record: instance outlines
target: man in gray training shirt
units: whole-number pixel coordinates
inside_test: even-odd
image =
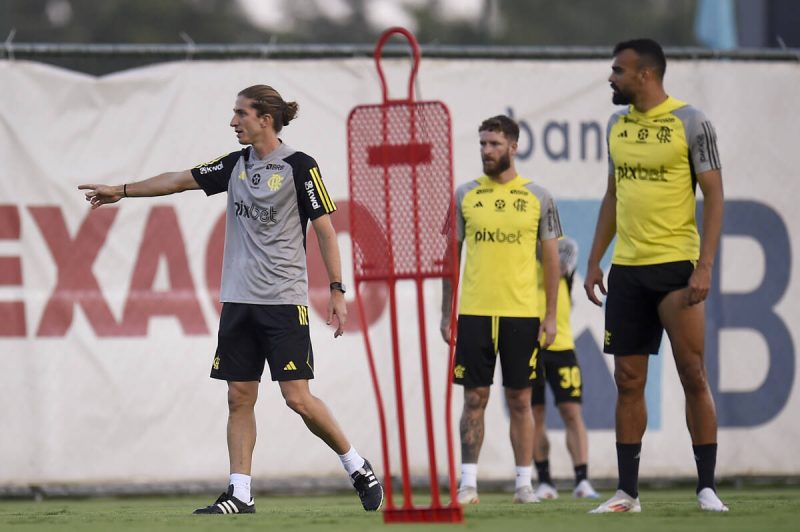
[[[309,430],[337,453],[367,511],[378,510],[383,502],[383,490],[369,463],[355,451],[323,402],[311,394],[308,380],[313,378],[313,353],[309,335],[305,244],[307,223],[311,220],[330,281],[331,295],[328,306],[328,325],[336,317],[339,323],[333,337],[342,335],[347,313],[342,282],[340,252],[329,214],[337,209],[325,187],[315,159],[282,143],[277,134],[297,115],[297,102],[286,102],[274,88],[256,84],[239,92],[230,124],[244,148],[188,170],[164,173],[141,181],[114,186],[94,184],[80,185],[93,209],[129,197],[151,197],[201,189],[208,195],[227,191],[226,230],[221,289],[222,309],[216,350],[210,377],[227,381],[229,413],[227,431],[230,472],[229,488],[211,505],[195,510],[196,514],[255,513],[255,506],[250,491],[252,457],[256,438],[255,405],[265,362],[269,365],[272,381],[277,381],[287,405],[302,417]]]

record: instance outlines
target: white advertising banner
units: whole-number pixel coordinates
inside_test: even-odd
[[[342,60],[176,62],[96,78],[31,62],[0,60],[0,422],[0,487],[56,483],[130,483],[223,480],[228,472],[225,438],[227,412],[226,384],[207,377],[215,351],[225,198],[193,191],[174,196],[127,200],[91,212],[77,184],[122,183],[191,167],[239,148],[229,124],[237,91],[252,84],[267,83],[300,105],[299,117],[281,133],[287,143],[316,157],[329,192],[340,208],[333,218],[340,234],[347,284],[352,284],[348,230],[346,120],[353,106],[380,101],[380,85],[371,59]],[[800,458],[792,443],[800,439],[800,392],[795,388],[800,315],[800,280],[795,273],[792,249],[800,244],[798,127],[800,67],[792,63],[671,61],[665,83],[669,93],[704,110],[718,132],[726,196],[725,223],[706,317],[706,361],[719,419],[718,475],[800,475]],[[419,75],[420,100],[442,100],[452,112],[456,184],[481,174],[476,128],[484,118],[505,112],[521,122],[518,171],[550,190],[558,202],[562,223],[583,251],[575,283],[573,325],[583,371],[585,420],[589,429],[590,471],[594,477],[616,477],[612,359],[602,354],[603,312],[589,303],[580,288],[600,200],[606,186],[605,124],[613,109],[607,78],[611,61],[423,60]],[[352,293],[347,333],[337,340],[325,322],[327,280],[311,229],[309,233],[310,317],[316,375],[311,390],[328,404],[355,447],[382,471],[378,416]],[[342,476],[338,460],[286,405],[266,372],[257,409],[259,429],[253,472],[255,478]],[[667,341],[659,356],[651,357],[647,393],[649,416],[641,463],[642,477],[687,477],[695,475],[682,391]],[[411,286],[400,284],[398,305],[407,429],[413,475],[427,472],[415,298]],[[366,303],[395,459],[397,449],[387,290],[370,289]],[[480,469],[481,479],[512,479],[514,465],[498,373],[488,408]],[[440,472],[445,464],[443,420],[447,348],[438,335],[440,288],[432,281],[425,289]],[[553,468],[556,477],[572,477],[557,411],[549,409]],[[408,62],[385,61],[393,97],[405,96]],[[453,389],[454,429],[457,461],[461,388]]]

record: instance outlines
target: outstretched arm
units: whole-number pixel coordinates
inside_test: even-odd
[[[313,220],[312,225],[316,233],[322,258],[326,268],[330,282],[342,282],[340,253],[335,230],[327,213]],[[338,290],[331,290],[327,313],[327,324],[331,325],[334,315],[338,321],[338,325],[334,334],[335,338],[342,335],[347,318],[347,309],[344,294]]]
[[[199,185],[192,175],[190,170],[163,173],[147,179],[122,185],[84,184],[78,186],[78,189],[87,191],[85,195],[87,200],[91,203],[91,208],[95,209],[105,204],[114,203],[125,197],[150,197],[167,195],[187,190],[200,189]]]
[[[607,189],[602,201],[592,246],[589,256],[584,286],[588,299],[596,305],[602,305],[595,292],[596,285],[604,296],[607,292],[603,282],[603,273],[599,263],[616,232],[616,188],[614,175],[609,175]]]

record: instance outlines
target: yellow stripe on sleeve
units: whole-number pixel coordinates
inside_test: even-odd
[[[333,212],[336,208],[335,203],[331,200],[322,180],[317,167],[315,167],[310,170],[311,175],[326,211],[326,213]]]
[[[216,163],[225,157],[230,154],[224,154],[220,156],[207,162],[199,164],[193,168],[201,168],[201,167],[213,165],[215,163]]]

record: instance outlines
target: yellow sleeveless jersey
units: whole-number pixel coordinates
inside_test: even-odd
[[[570,238],[564,237],[558,241],[560,269],[560,276],[557,295],[557,332],[555,340],[546,350],[553,351],[561,351],[574,350],[575,346],[571,324],[571,296],[566,277],[570,277],[574,274],[577,264],[577,243]],[[546,302],[543,269],[539,263],[538,275],[539,307],[540,315],[544,316],[546,309]]]
[[[546,190],[519,176],[504,184],[500,184],[488,177],[484,176],[458,187],[456,194],[456,210],[457,238],[466,246],[466,253],[459,305],[459,314],[510,317],[539,317],[537,278],[536,241],[561,237],[562,231],[555,202]]]
[[[699,238],[695,216],[696,204],[696,174],[721,167],[714,128],[702,112],[675,98],[669,97],[664,102],[643,114],[632,107],[612,115],[607,128],[609,159],[609,174],[614,176],[616,184],[616,222],[617,236],[612,263],[622,265],[645,265],[687,260],[696,261],[699,256]]]

